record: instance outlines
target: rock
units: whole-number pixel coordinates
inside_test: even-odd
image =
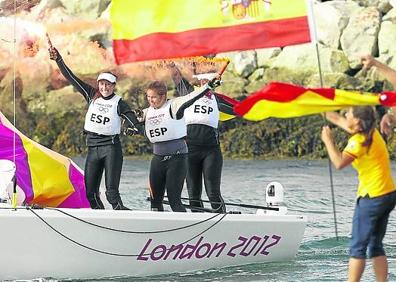
[[[394,8],[392,9],[382,17],[382,21],[384,22],[385,21],[390,21],[394,23],[396,22],[396,9]]]
[[[365,7],[376,7],[379,11],[383,13],[387,13],[392,7],[389,0],[351,0],[359,4],[360,6]]]
[[[340,45],[340,37],[343,31],[348,23],[350,14],[355,10],[360,8],[357,3],[353,2],[328,1],[323,3],[314,5],[314,13],[318,39],[320,43],[326,46],[333,48],[338,49]]]
[[[50,81],[50,74],[51,74],[49,62],[44,60],[38,60],[35,58],[25,58],[19,62],[20,64],[18,68],[21,75],[22,81],[24,86],[22,95],[24,100],[29,101],[27,105],[29,111],[33,112],[37,110],[42,110],[40,102],[44,99],[47,94],[47,86]]]
[[[323,76],[323,87],[320,83],[320,79],[319,74],[315,74],[310,77],[304,82],[307,87],[318,88],[323,88],[321,87],[329,88],[333,88],[349,90],[363,90],[362,83],[359,79],[355,78],[343,73],[324,73]]]
[[[272,59],[278,55],[279,55],[282,50],[281,48],[277,47],[273,48],[257,49],[256,51],[257,63],[257,67],[266,67],[270,66]]]
[[[110,2],[109,0],[92,1],[70,0],[59,0],[66,9],[68,13],[68,14],[76,16],[81,18],[88,19],[94,19],[98,18],[101,14],[107,7]]]
[[[0,16],[10,16],[14,14],[14,2],[16,5],[17,9],[17,13],[24,11],[25,11],[29,12],[33,7],[39,4],[40,0],[28,0],[30,1],[22,0],[0,0]]]
[[[300,45],[285,47],[279,55],[273,59],[271,66],[268,68],[286,68],[291,70],[294,72],[299,72],[308,75],[318,71],[318,59],[316,49],[313,44],[304,44]],[[342,51],[319,45],[319,55],[321,63],[321,68],[323,72],[344,72],[349,69],[348,60]]]
[[[256,81],[251,81],[245,88],[246,92],[249,94],[251,94],[262,88],[267,84],[265,80],[254,80]]]
[[[390,21],[386,21],[382,22],[381,28],[378,35],[378,40],[379,54],[381,55],[385,54],[392,55],[396,54],[396,48],[395,44],[396,40],[396,22],[394,23]]]
[[[226,72],[222,77],[223,83],[220,87],[216,88],[216,92],[222,93],[233,98],[237,98],[241,96],[242,94],[246,93],[244,87],[248,84],[248,80],[245,79],[241,77],[239,77],[229,72]]]
[[[107,50],[100,47],[98,43],[85,40],[76,34],[72,34],[63,38],[62,44],[57,45],[58,49],[62,56],[65,62],[74,73],[78,76],[90,76],[96,78],[98,73],[102,71],[110,71],[115,67],[113,55],[110,50]],[[84,56],[81,56],[81,50],[83,50]]]
[[[45,100],[43,104],[44,111],[48,114],[55,114],[61,116],[68,112],[73,111],[78,111],[86,109],[87,105],[86,101],[80,93],[75,92],[74,88],[70,85],[58,90],[49,91],[46,95]]]
[[[250,82],[253,82],[259,80],[263,77],[264,73],[264,68],[260,68],[256,69],[248,78]]]
[[[303,73],[296,71],[294,71],[289,68],[282,67],[276,68],[278,67],[274,67],[272,68],[266,69],[263,76],[263,82],[267,83],[275,81],[283,82],[287,83],[291,83],[300,85],[304,85],[304,82],[307,77],[307,73]]]
[[[342,49],[349,59],[352,68],[357,68],[360,63],[359,56],[362,54],[377,54],[377,37],[380,26],[380,15],[378,10],[374,7],[356,9],[351,16],[350,20],[341,37],[341,45]]]
[[[242,52],[238,52],[234,57],[234,66],[236,74],[246,78],[257,68],[256,52],[254,51],[244,51]]]

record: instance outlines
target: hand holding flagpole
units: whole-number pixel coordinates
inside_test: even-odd
[[[47,42],[50,49],[54,48],[53,47],[51,40],[48,33],[46,33]]]
[[[55,60],[56,61],[60,56],[57,49],[54,47],[48,33],[46,33],[47,42],[49,47],[48,49],[50,57],[51,60]]]

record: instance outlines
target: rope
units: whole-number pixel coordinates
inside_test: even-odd
[[[180,227],[162,230],[150,231],[134,231],[118,229],[113,228],[96,224],[77,217],[64,211],[57,208],[47,208],[45,209],[57,211],[63,214],[76,220],[84,223],[98,228],[116,232],[134,234],[150,234],[163,233],[176,231],[192,227],[206,222],[211,220],[220,215],[221,214],[216,214],[213,216],[201,221],[191,224]]]
[[[130,257],[147,256],[152,254],[152,252],[147,254],[124,254],[105,251],[95,248],[86,245],[75,240],[64,234],[60,231],[54,227],[39,215],[32,209],[30,208],[26,208],[30,211],[46,225],[52,230],[62,237],[71,242],[83,248],[99,253],[107,255],[122,257]],[[199,236],[203,234],[212,228],[223,220],[227,214],[222,214],[222,217],[207,228],[202,231],[189,239],[182,242],[176,245],[182,245],[187,243],[193,240]],[[161,250],[158,251],[153,253],[155,253],[164,252]],[[170,249],[166,249],[167,251],[172,249],[168,248]]]

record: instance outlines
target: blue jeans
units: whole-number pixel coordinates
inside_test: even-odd
[[[385,255],[382,242],[385,235],[390,212],[394,209],[396,202],[396,191],[382,196],[372,198],[365,196],[357,199],[354,213],[352,227],[352,237],[350,243],[350,256],[359,259],[366,259],[367,249],[369,258]]]

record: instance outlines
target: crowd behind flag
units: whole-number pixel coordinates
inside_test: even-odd
[[[253,121],[260,121],[271,117],[280,118],[288,118],[297,117],[320,113],[328,111],[334,111],[353,106],[380,105],[389,107],[396,106],[396,93],[393,92],[371,93],[336,89],[332,88],[306,88],[290,84],[277,82],[273,82],[249,96],[241,102],[234,106],[235,113],[245,119]]]
[[[285,46],[310,42],[310,34],[308,21],[306,0],[252,0],[248,1],[238,0],[224,0],[220,1],[208,0],[154,0],[136,1],[112,0],[110,16],[112,25],[113,47],[115,57],[117,64],[139,61],[185,57],[213,54],[230,51]]]
[[[90,206],[86,198],[86,194],[83,174],[80,168],[69,159],[29,139],[20,132],[8,121],[4,115],[0,112],[0,159],[15,161],[16,169],[16,181],[18,186],[22,189],[25,194],[26,203],[30,205],[35,204],[46,207],[81,208],[89,208]]]

